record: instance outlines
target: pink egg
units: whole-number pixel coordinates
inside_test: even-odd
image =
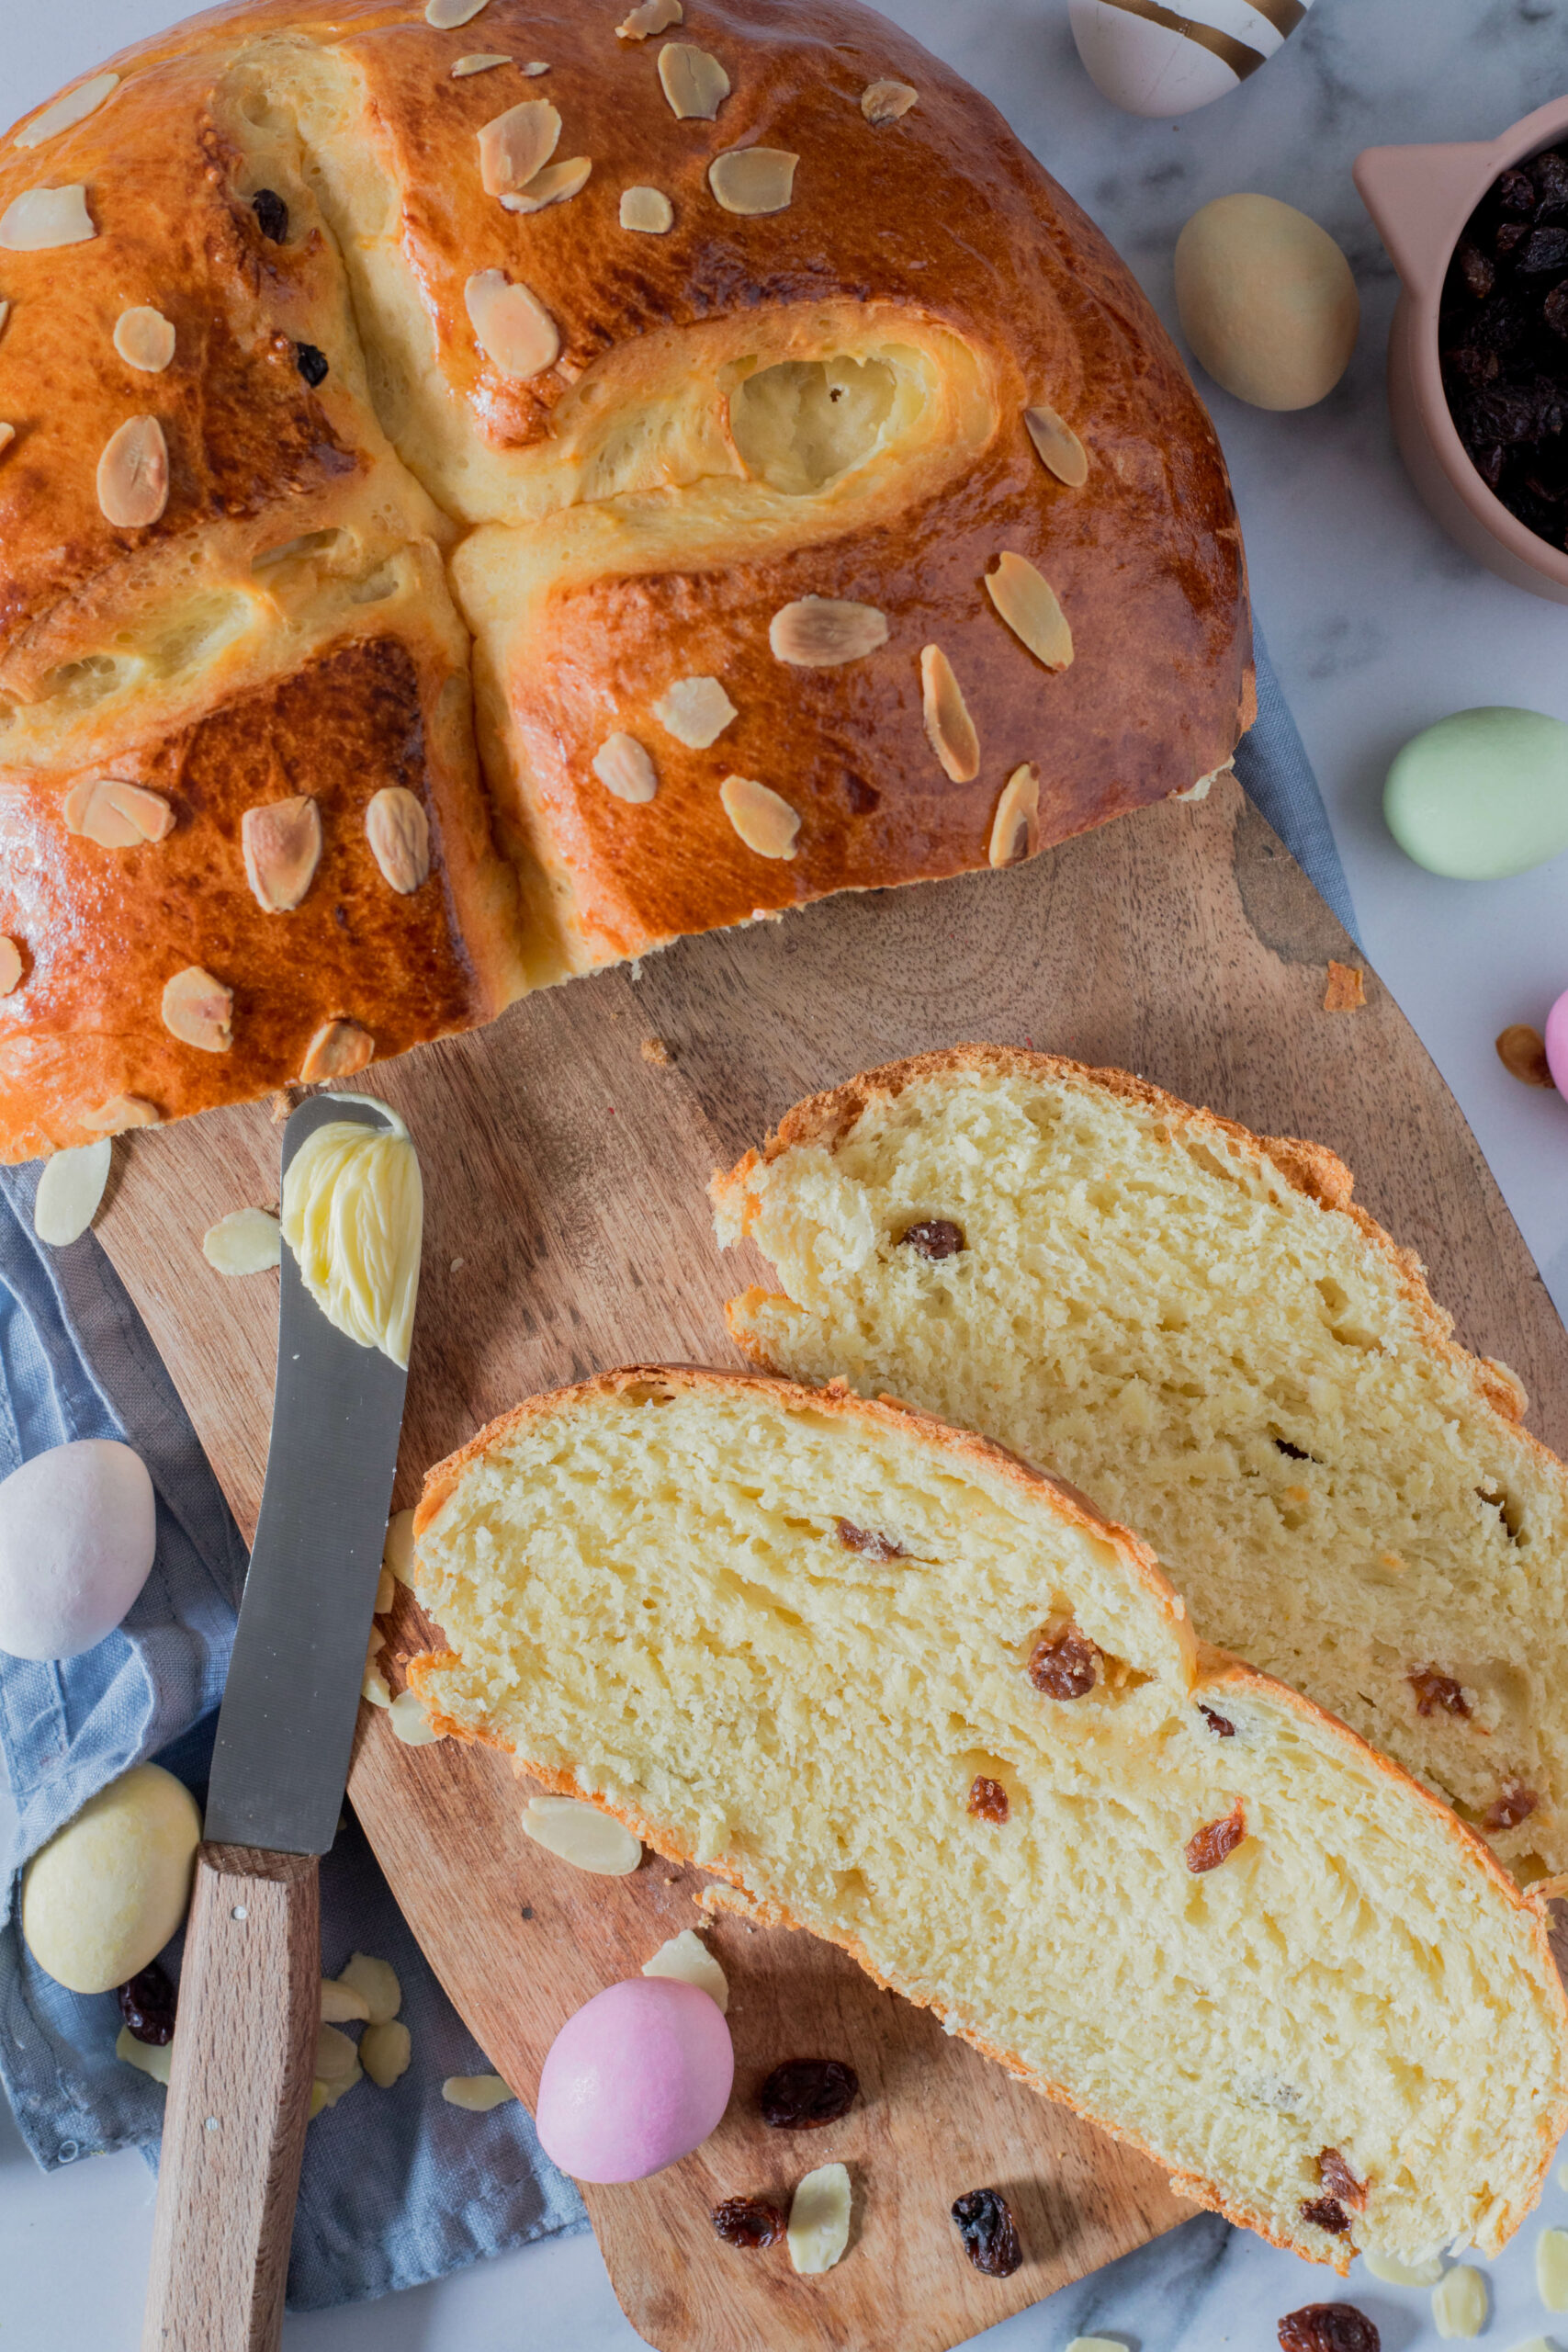
[[[723,2115],[732,2086],[735,2057],[728,2028],[714,1999],[695,1985],[675,1979],[639,1977],[612,1985],[585,2003],[560,2030],[544,2064],[536,2117],[539,2141],[554,2164],[577,2179],[598,2183],[627,2182],[649,2177],[692,2152],[713,2132]]]
[[[1546,1021],[1544,1037],[1547,1059],[1555,1086],[1568,1100],[1568,991],[1564,991],[1553,1004]]]

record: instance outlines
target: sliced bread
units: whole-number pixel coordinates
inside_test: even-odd
[[[750,1234],[774,1264],[787,1296],[752,1290],[730,1307],[731,1331],[759,1363],[797,1378],[894,1393],[1059,1471],[1148,1538],[1200,1631],[1308,1693],[1449,1800],[1527,1883],[1568,1869],[1568,1472],[1517,1423],[1525,1397],[1513,1374],[1457,1347],[1416,1261],[1352,1203],[1350,1171],[1313,1144],[1262,1138],[1122,1073],[1002,1048],[969,1046],[880,1069],[795,1108],[766,1146],[714,1184],[722,1239]]]
[[[418,1589],[450,1646],[413,1661],[409,1678],[439,1731],[497,1744],[554,1789],[604,1804],[665,1856],[706,1866],[777,1920],[821,1934],[1018,2075],[1157,2157],[1195,2199],[1342,2270],[1359,2247],[1411,2260],[1451,2241],[1495,2251],[1529,2211],[1568,2113],[1565,2005],[1538,1908],[1452,1814],[1310,1702],[1195,1639],[1150,1551],[1070,1490],[989,1444],[908,1410],[750,1376],[645,1366],[531,1400],[430,1474],[416,1520]]]

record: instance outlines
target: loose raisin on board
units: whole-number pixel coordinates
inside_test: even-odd
[[[950,2209],[972,2265],[983,2274],[999,2278],[1010,2277],[1021,2267],[1023,2257],[1013,2216],[1005,2198],[994,2188],[981,2188],[960,2197]]]
[[[963,1228],[949,1219],[931,1219],[910,1225],[900,1237],[900,1244],[911,1247],[929,1261],[942,1261],[962,1252],[966,1245]]]
[[[118,1989],[117,1998],[122,2018],[135,2039],[152,2046],[166,2046],[172,2040],[175,2026],[176,1996],[175,1985],[160,1964],[154,1961]]]
[[[1247,1832],[1244,1808],[1239,1799],[1228,1815],[1200,1828],[1187,1843],[1184,1850],[1188,1870],[1194,1874],[1203,1874],[1220,1866],[1245,1838]]]
[[[329,364],[324,354],[319,347],[304,341],[296,345],[296,363],[298,371],[310,388],[315,389],[324,380],[329,371]]]
[[[745,2251],[753,2251],[772,2246],[785,2233],[786,2222],[781,2211],[757,2198],[738,2198],[723,2200],[712,2209],[712,2224],[720,2239]]]
[[[1376,2325],[1354,2305],[1320,2303],[1304,2307],[1281,2318],[1277,2330],[1280,2352],[1381,2352],[1381,2336]]]
[[[263,188],[255,193],[250,201],[261,233],[270,241],[279,244],[286,242],[288,232],[288,211],[285,201],[272,189]]]
[[[968,1793],[967,1809],[971,1815],[999,1824],[1008,1822],[1010,1811],[1010,1802],[1007,1789],[999,1782],[985,1776],[976,1776]]]
[[[836,1522],[838,1540],[844,1548],[876,1562],[884,1562],[907,1556],[904,1548],[890,1537],[878,1532],[864,1530],[840,1517]]]
[[[1433,1667],[1411,1671],[1406,1678],[1416,1695],[1418,1716],[1430,1716],[1439,1706],[1450,1714],[1461,1719],[1469,1719],[1472,1711],[1459,1682]]]
[[[1206,1718],[1212,1731],[1220,1737],[1229,1738],[1236,1736],[1234,1723],[1209,1707],[1201,1703],[1199,1712]]]
[[[1493,1803],[1483,1818],[1481,1826],[1487,1834],[1496,1834],[1517,1826],[1537,1810],[1540,1801],[1538,1794],[1527,1788],[1517,1784],[1505,1790]]]
[[[1077,1628],[1070,1624],[1057,1634],[1042,1635],[1031,1652],[1026,1670],[1033,1688],[1062,1702],[1086,1696],[1094,1687],[1100,1653],[1096,1645]]]
[[[772,2128],[788,2130],[817,2130],[839,2120],[850,2110],[859,2094],[858,2075],[851,2064],[833,2059],[799,2059],[781,2064],[769,2074],[758,2093],[761,2119]]]
[[[1320,2181],[1330,2198],[1342,2205],[1348,2205],[1359,2210],[1364,2208],[1368,2191],[1366,2183],[1359,2179],[1344,2156],[1337,2148],[1325,2147],[1319,2153],[1318,2165]]]
[[[1332,2196],[1303,2201],[1300,2209],[1302,2220],[1333,2235],[1342,2235],[1349,2231],[1349,2220],[1341,2204]]]

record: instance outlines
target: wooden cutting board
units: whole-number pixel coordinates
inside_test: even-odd
[[[719,1309],[761,1265],[715,1250],[704,1187],[799,1097],[879,1061],[969,1038],[1024,1044],[1127,1068],[1266,1133],[1297,1133],[1331,1144],[1357,1171],[1358,1197],[1425,1260],[1466,1344],[1513,1363],[1535,1399],[1530,1425],[1560,1450],[1568,1441],[1568,1349],[1554,1310],[1460,1112],[1409,1025],[1370,970],[1364,1010],[1324,1011],[1327,961],[1364,961],[1231,779],[1199,805],[1162,804],[1077,840],[1014,872],[829,901],[780,922],[686,943],[643,964],[531,999],[493,1027],[369,1073],[419,1139],[427,1183],[426,1253],[397,1500],[412,1503],[424,1468],[522,1396],[620,1362],[664,1358],[734,1363]],[[1183,2218],[1159,2171],[1027,2091],[816,1940],[721,1917],[711,1940],[731,1980],[738,2095],[707,2146],[649,2183],[586,2192],[617,2293],[638,2332],[671,2352],[732,2352],[739,2345],[941,2352]],[[504,1761],[447,1743],[411,1751],[365,1708],[350,1796],[416,1934],[483,2048],[525,2100],[563,2018],[699,1915],[703,1874],[649,1859],[626,1881],[587,1880],[523,1838],[520,1787]],[[276,1337],[274,1278],[223,1283],[199,1255],[204,1228],[226,1210],[276,1200],[279,1131],[261,1106],[134,1137],[98,1229],[160,1347],[243,1528],[254,1528],[265,1463]],[[796,2279],[783,2249],[743,2256],[716,2241],[707,2211],[720,2195],[787,2192],[799,2174],[830,2158],[848,2162],[855,2185],[855,2231],[845,2260],[822,2278]],[[844,2055],[858,2068],[863,2098],[842,2123],[808,2135],[769,2132],[755,2115],[754,2088],[774,2063],[794,2055]],[[1028,2259],[1005,2283],[971,2269],[947,2215],[953,2198],[976,2186],[1002,2187],[1016,2209]],[[402,1593],[389,1654],[422,1646],[427,1631]]]

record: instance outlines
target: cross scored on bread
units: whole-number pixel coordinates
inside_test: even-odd
[[[254,0],[141,46],[27,120],[0,149],[0,1154],[18,1159],[304,1080],[331,1079],[494,1014],[527,989],[821,896],[1003,864],[1204,777],[1228,761],[1250,702],[1244,565],[1213,431],[1145,302],[1097,233],[976,96],[885,20],[843,0],[580,0],[545,26],[514,0]]]

